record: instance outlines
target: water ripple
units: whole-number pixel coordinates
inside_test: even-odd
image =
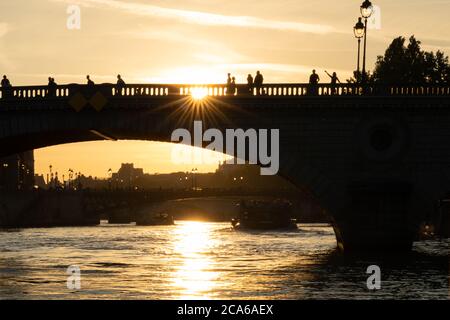
[[[233,299],[448,299],[449,287],[448,241],[427,241],[415,243],[413,253],[387,258],[356,258],[344,257],[337,252],[333,228],[321,225],[301,225],[297,232],[237,232],[224,223],[179,222],[176,226],[159,227],[107,226],[80,228],[68,228],[0,230],[0,299]],[[372,264],[378,264],[382,271],[382,288],[378,291],[369,291],[366,286],[366,268]],[[81,271],[81,290],[67,289],[67,266],[78,265]]]

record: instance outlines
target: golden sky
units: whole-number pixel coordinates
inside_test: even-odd
[[[362,0],[172,0],[2,0],[0,4],[0,73],[7,74],[13,85],[45,84],[48,76],[52,75],[58,84],[71,83],[84,83],[86,73],[97,83],[115,82],[115,75],[119,72],[127,83],[145,82],[198,83],[224,83],[228,71],[236,76],[238,82],[245,82],[246,75],[261,70],[267,82],[306,82],[312,69],[316,69],[323,80],[327,81],[324,71],[337,72],[342,81],[348,78],[355,68],[357,43],[353,36],[352,28],[356,22]],[[72,168],[90,175],[105,176],[109,167],[116,171],[122,162],[134,162],[148,172],[163,172],[190,170],[191,165],[177,166],[170,161],[171,145],[151,142],[122,141],[73,144],[36,150],[36,172],[47,173],[49,164],[61,172]],[[450,40],[448,35],[450,0],[379,0],[372,2],[380,7],[381,30],[369,30],[368,47],[368,65],[371,69],[374,62],[394,37],[414,35],[422,41],[425,49],[450,51]],[[66,26],[68,5],[77,4],[81,9],[81,30],[69,30]],[[215,165],[196,166],[202,171],[214,170]]]

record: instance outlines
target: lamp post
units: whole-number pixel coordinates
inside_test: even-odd
[[[373,13],[373,8],[372,4],[369,0],[365,0],[362,4],[360,8],[361,14],[364,19],[365,19],[364,30],[364,46],[363,59],[362,78],[362,82],[365,83],[366,79],[366,57],[367,37],[367,21]]]
[[[71,184],[73,177],[73,173],[75,172],[71,169],[69,169],[68,172],[69,172],[68,175],[68,189],[70,190],[72,186]]]
[[[365,31],[365,27],[363,23],[362,22],[362,18],[360,17],[354,27],[354,34],[358,41],[358,47],[357,66],[357,79],[358,83],[360,79],[360,54],[361,38],[364,37]]]
[[[112,182],[112,170],[111,167],[108,171],[108,186],[109,190],[111,190]]]
[[[50,188],[51,190],[52,186],[51,184],[53,183],[53,174],[52,170],[53,166],[51,165],[49,165],[50,181],[48,181],[49,188]]]
[[[197,168],[193,168],[191,171],[192,171],[192,189],[195,190],[196,190],[195,175],[195,174],[198,170]]]

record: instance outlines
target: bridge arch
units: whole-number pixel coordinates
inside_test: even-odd
[[[138,112],[134,115],[127,115],[121,116],[120,114],[108,115],[104,113],[91,112],[81,115],[77,113],[78,119],[65,121],[63,114],[55,117],[40,119],[44,122],[37,123],[30,126],[30,119],[24,117],[16,122],[15,133],[0,140],[0,157],[24,151],[70,143],[109,140],[130,140],[153,141],[171,143],[170,138],[171,132],[179,127],[172,125],[166,125],[161,117],[154,117],[152,113]],[[340,190],[327,175],[311,162],[302,161],[302,155],[297,152],[296,146],[285,140],[280,155],[281,162],[278,175],[300,188],[306,189],[327,209],[336,207],[340,195],[330,196],[333,190]],[[191,123],[184,123],[179,125],[190,130]],[[223,132],[228,127],[221,122],[219,130]],[[244,130],[250,127],[247,123]],[[264,127],[270,127],[270,123]]]

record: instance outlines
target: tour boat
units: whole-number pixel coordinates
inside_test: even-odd
[[[291,218],[292,206],[290,202],[282,200],[266,201],[258,201],[254,200],[252,201],[241,201],[239,205],[240,209],[239,216],[231,220],[233,228],[242,230],[246,229],[253,230],[278,230],[276,229],[290,230],[297,229],[296,220]]]

